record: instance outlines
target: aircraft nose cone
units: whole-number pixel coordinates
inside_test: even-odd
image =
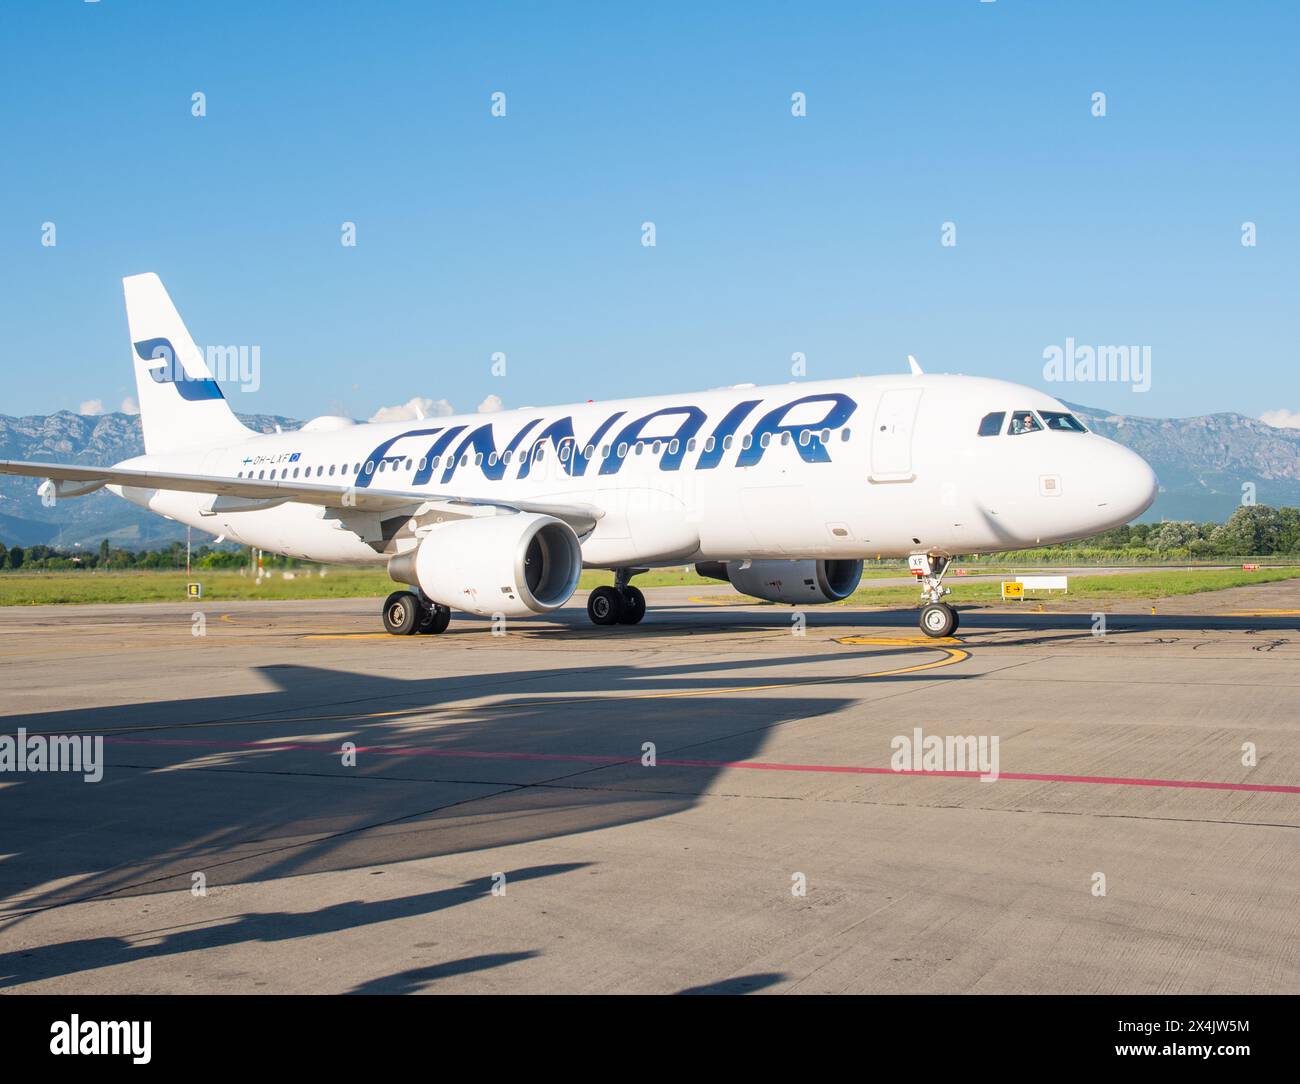
[[[1127,523],[1143,513],[1151,506],[1158,492],[1158,479],[1150,466],[1141,456],[1126,448],[1116,445],[1112,456],[1113,462],[1107,474],[1108,503],[1117,523]]]

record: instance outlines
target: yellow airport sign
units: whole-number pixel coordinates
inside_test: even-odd
[[[1024,599],[1024,585],[1019,581],[1002,581],[1001,585],[1002,599]]]

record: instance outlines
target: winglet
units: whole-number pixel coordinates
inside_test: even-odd
[[[908,355],[907,359],[910,369],[912,375],[923,375],[923,370],[913,355]]]

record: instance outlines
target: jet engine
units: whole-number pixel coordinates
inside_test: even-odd
[[[863,567],[861,560],[787,560],[705,562],[695,565],[698,575],[729,581],[740,593],[769,601],[794,605],[815,605],[839,601],[854,593],[860,581]]]
[[[389,575],[396,581],[418,586],[430,600],[453,609],[483,615],[525,616],[553,611],[566,603],[575,591],[582,568],[582,554],[576,534],[567,523],[546,515],[520,512],[472,517],[436,525],[414,549],[393,558],[389,564]]]

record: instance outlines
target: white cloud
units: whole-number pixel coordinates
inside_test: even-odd
[[[1284,408],[1265,412],[1259,417],[1267,424],[1282,428],[1300,428],[1300,411],[1292,411]]]
[[[446,399],[434,400],[423,397],[413,397],[404,404],[380,408],[369,418],[369,422],[386,422],[411,420],[423,417],[444,416],[454,414],[454,409]]]
[[[77,411],[78,414],[91,416],[105,413],[102,400],[96,399],[92,399],[81,403]]]
[[[478,412],[485,413],[498,412],[504,407],[501,398],[495,394],[489,394],[477,407]]]
[[[130,415],[137,415],[140,413],[138,403],[134,397],[126,396],[122,401],[119,407],[120,412]]]

